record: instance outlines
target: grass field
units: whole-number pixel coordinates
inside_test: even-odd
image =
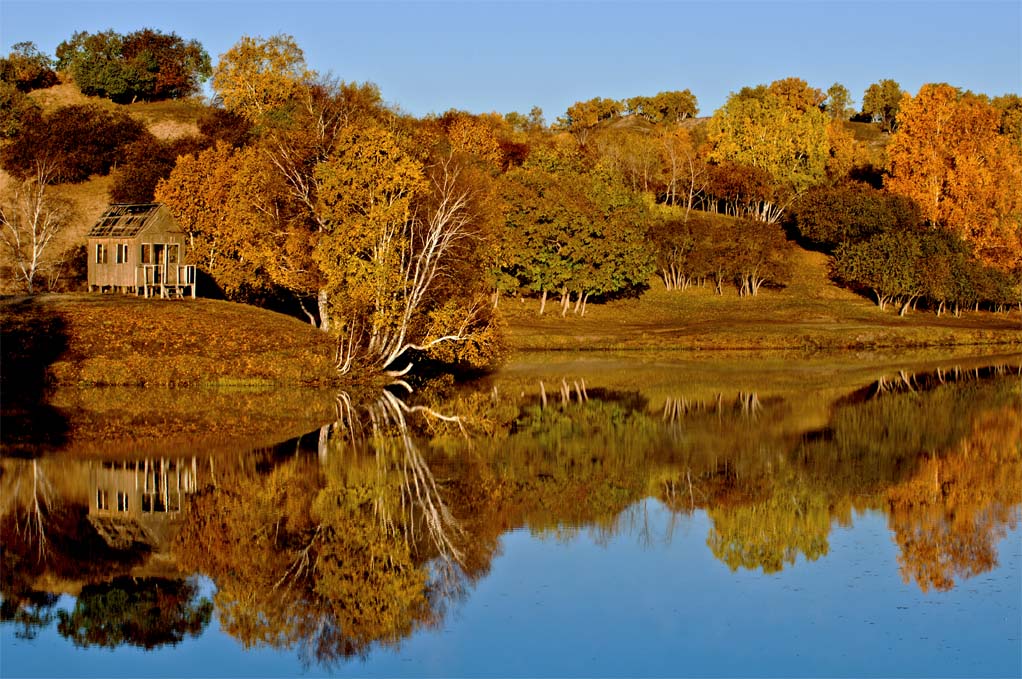
[[[724,295],[716,295],[710,287],[668,292],[656,279],[649,290],[638,299],[619,300],[604,304],[589,304],[584,318],[571,313],[561,318],[558,305],[548,303],[546,315],[538,316],[539,302],[533,299],[503,301],[500,306],[509,322],[511,345],[518,350],[726,350],[744,349],[805,351],[924,347],[940,348],[995,345],[1022,346],[1022,315],[1016,310],[1008,314],[965,312],[959,317],[912,311],[902,318],[892,311],[882,311],[872,302],[829,281],[826,255],[796,249],[794,278],[784,290],[762,289],[757,297],[739,297],[734,289],[725,289]]]

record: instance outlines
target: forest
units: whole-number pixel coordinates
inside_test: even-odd
[[[58,236],[83,218],[58,189],[104,175],[110,203],[166,203],[191,239],[188,257],[208,282],[205,294],[261,306],[292,309],[334,338],[338,371],[405,371],[416,356],[484,368],[503,356],[501,299],[536,298],[540,313],[586,314],[587,304],[640,295],[653,284],[682,295],[694,285],[755,297],[764,288],[783,289],[791,275],[796,247],[828,254],[833,280],[900,314],[923,309],[938,314],[1022,307],[1022,96],[1011,93],[993,97],[935,82],[913,94],[887,78],[866,89],[859,108],[839,82],[823,91],[796,77],[740,88],[717,110],[705,116],[688,88],[615,100],[599,97],[577,102],[549,123],[541,111],[476,114],[457,110],[416,118],[387,103],[373,83],[348,82],[310,70],[300,46],[291,36],[243,37],[214,63],[198,42],[146,27],[131,34],[77,32],[48,56],[30,42],[18,43],[0,63],[0,166],[6,174],[0,206],[4,287],[27,292],[74,289],[85,267],[84,245],[58,250]],[[126,109],[138,102],[176,102],[198,107],[194,134],[159,136]],[[90,103],[43,107],[37,95],[60,82],[73,82]]]

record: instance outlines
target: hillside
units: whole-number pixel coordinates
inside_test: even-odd
[[[176,100],[160,102],[119,105],[101,97],[88,97],[82,94],[74,83],[66,80],[50,88],[31,91],[29,95],[45,113],[64,106],[90,104],[104,109],[124,111],[143,122],[156,138],[171,139],[198,134],[197,120],[202,108],[199,100]],[[93,176],[87,181],[76,184],[63,184],[54,186],[55,194],[69,199],[75,210],[75,219],[71,226],[60,234],[49,247],[48,256],[55,256],[73,247],[84,243],[85,235],[108,205],[108,193],[111,181],[109,176]],[[6,172],[0,169],[0,190],[4,189],[12,179]],[[4,290],[0,292],[16,292],[12,289]]]

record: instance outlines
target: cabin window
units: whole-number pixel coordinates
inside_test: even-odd
[[[123,492],[117,492],[117,510],[123,512],[128,512],[128,495]]]
[[[116,263],[121,264],[126,263],[128,258],[128,245],[124,244],[118,243],[116,247]]]
[[[141,247],[140,256],[140,260],[142,264],[153,264],[152,248],[152,244],[142,244]]]
[[[96,260],[95,260],[97,264],[103,264],[107,263],[107,245],[99,242],[96,246]]]
[[[97,489],[97,509],[103,510],[109,508],[108,500],[107,491],[102,489]]]

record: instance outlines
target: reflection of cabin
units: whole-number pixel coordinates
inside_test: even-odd
[[[157,293],[162,297],[183,297],[187,291],[195,298],[195,267],[183,264],[186,246],[186,236],[164,204],[112,204],[88,233],[88,280],[89,290],[133,292],[148,297]]]
[[[119,549],[127,549],[132,543],[146,543],[153,546],[160,542],[166,529],[166,522],[179,517],[185,496],[197,490],[198,471],[196,457],[188,460],[163,458],[126,461],[105,461],[90,465],[91,500],[89,506],[89,521],[108,544]]]

